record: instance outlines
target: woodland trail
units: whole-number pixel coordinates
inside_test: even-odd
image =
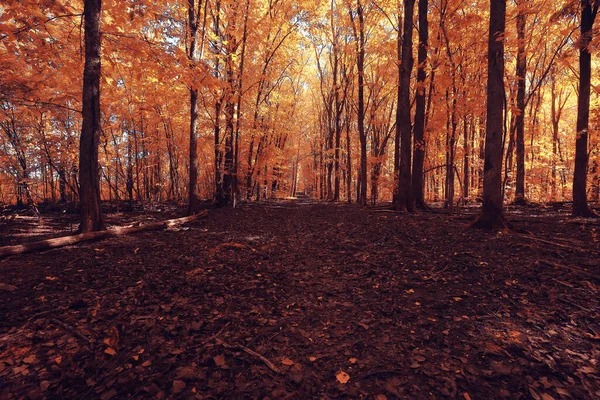
[[[600,286],[600,227],[580,221],[559,223],[556,217],[517,222],[517,227],[529,231],[535,239],[513,233],[494,234],[468,229],[468,219],[432,213],[409,215],[306,201],[248,204],[240,208],[211,210],[207,218],[174,230],[140,234],[0,260],[0,399],[24,398],[272,398],[490,398],[600,398],[600,330],[598,293]]]

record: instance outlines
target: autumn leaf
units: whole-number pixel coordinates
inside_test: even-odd
[[[287,366],[291,366],[294,365],[294,361],[292,361],[292,360],[288,358],[284,358],[282,361],[282,364]]]
[[[350,378],[349,374],[348,374],[342,370],[341,370],[336,374],[336,378],[338,382],[342,384],[346,384],[350,379]]]
[[[109,347],[104,351],[104,353],[109,355],[114,356],[116,355],[116,351],[113,348]]]
[[[185,388],[186,386],[185,382],[184,382],[180,380],[174,380],[173,382],[172,389],[175,394],[182,392]]]
[[[214,363],[215,361],[216,366],[220,367],[222,369],[228,369],[229,367],[226,363],[224,355],[221,354],[214,357],[213,358]]]

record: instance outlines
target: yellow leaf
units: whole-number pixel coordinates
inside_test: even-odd
[[[350,380],[350,376],[345,372],[341,370],[336,374],[336,378],[340,384],[345,384]]]

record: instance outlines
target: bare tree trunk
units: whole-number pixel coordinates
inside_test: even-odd
[[[427,76],[426,70],[427,66],[429,33],[427,13],[428,13],[428,0],[419,0],[418,6],[419,20],[419,37],[418,60],[416,104],[414,126],[414,134],[412,180],[412,195],[416,208],[422,209],[426,208],[424,197],[424,164],[426,147],[426,143],[424,135],[425,129],[426,103],[426,92],[425,83]]]
[[[81,233],[104,230],[105,226],[101,210],[99,176],[98,153],[99,140],[101,132],[100,97],[101,55],[101,0],[84,0],[85,59],[83,81],[83,96],[82,107],[83,120],[80,141],[79,177],[80,185],[79,191],[81,208],[79,229]]]
[[[347,120],[346,123],[346,153],[347,151],[346,158],[346,180],[347,202],[352,204],[352,168],[351,147],[350,126],[349,113],[347,110],[346,115]],[[350,109],[349,105],[347,108]]]
[[[463,116],[463,144],[464,148],[463,165],[463,195],[465,204],[469,198],[470,190],[470,157],[469,136],[468,121],[466,116]]]
[[[365,54],[365,31],[363,9],[361,0],[357,0],[357,12],[359,23],[357,42],[358,58],[357,62],[358,74],[358,127],[361,153],[360,158],[360,189],[358,197],[358,203],[364,208],[367,204],[367,137],[365,129],[365,107],[364,94]]]
[[[414,62],[412,53],[413,37],[413,17],[415,0],[404,0],[404,16],[402,50],[402,60],[399,81],[398,95],[397,130],[396,137],[400,137],[400,157],[399,170],[398,193],[397,200],[395,206],[396,210],[409,211],[413,210],[411,183],[411,155],[412,135],[410,110],[411,106],[410,99],[410,84],[411,74]]]
[[[526,16],[523,9],[523,0],[519,0],[517,3],[518,12],[516,20],[518,41],[518,46],[516,76],[518,85],[517,94],[516,134],[516,164],[517,168],[516,177],[516,181],[515,204],[525,204],[525,140],[524,136],[525,126],[525,113],[526,101],[525,103],[526,87],[527,58],[525,42]]]
[[[588,137],[590,106],[591,66],[591,55],[589,46],[591,42],[593,33],[592,28],[600,5],[599,1],[595,0],[592,5],[592,0],[581,0],[582,5],[581,22],[580,57],[579,64],[580,70],[576,144],[575,165],[573,184],[573,216],[586,217],[598,217],[589,207],[587,199],[587,176],[588,160],[589,156],[588,151]]]
[[[504,104],[504,35],[506,23],[506,0],[491,0],[488,46],[487,120],[486,127],[483,196],[482,213],[474,223],[474,227],[484,229],[503,229],[509,226],[503,215],[502,177],[502,143]]]
[[[198,110],[198,100],[199,91],[195,82],[192,82],[189,89],[190,95],[190,119],[189,142],[189,174],[188,197],[188,215],[192,215],[198,212],[199,202],[198,175],[199,166],[197,152],[197,140],[198,136],[197,132],[199,119]],[[196,0],[188,0],[188,17],[189,39],[188,57],[193,65],[192,68],[195,67],[194,63],[198,61],[199,6],[196,5]]]

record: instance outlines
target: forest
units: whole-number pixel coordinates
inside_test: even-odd
[[[599,0],[77,0],[4,0],[0,6],[0,400],[56,398],[231,398],[366,399],[443,398],[600,399],[600,134]]]

